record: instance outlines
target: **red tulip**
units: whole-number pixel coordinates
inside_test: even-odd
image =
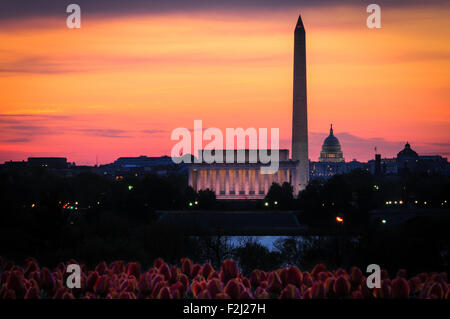
[[[92,271],[90,272],[89,272],[86,283],[86,290],[89,291],[93,291],[95,283],[96,283],[99,277],[99,275],[97,271]]]
[[[215,299],[230,299],[230,296],[228,294],[224,293],[220,293],[218,294],[217,294]]]
[[[241,293],[241,292],[245,290],[245,288],[240,280],[236,278],[229,280],[228,282],[224,289],[224,292],[232,298],[230,299],[238,299]]]
[[[33,280],[34,280],[39,283],[40,281],[40,272],[38,271],[34,271],[30,273],[28,279]]]
[[[104,295],[108,292],[110,285],[110,279],[108,275],[103,275],[97,279],[97,281],[94,286],[94,292],[98,295]]]
[[[334,295],[337,297],[344,297],[349,295],[351,289],[351,285],[349,281],[343,276],[341,276],[337,278],[334,284]]]
[[[341,268],[337,270],[334,275],[337,279],[339,277],[343,277],[347,279],[349,278],[349,277],[348,273],[343,269]]]
[[[159,269],[161,265],[165,263],[163,259],[161,258],[157,258],[154,262],[153,267],[157,269]]]
[[[62,287],[61,287],[57,289],[55,295],[54,294],[53,299],[63,299],[63,297],[66,292],[66,288]]]
[[[209,276],[214,270],[210,263],[206,263],[202,268],[202,275],[204,278],[208,278]]]
[[[277,272],[273,271],[274,272],[269,273],[268,280],[267,278],[268,284],[268,291],[271,293],[278,293],[281,291],[282,287],[282,283],[280,278]]]
[[[328,272],[321,272],[315,277],[317,277],[317,281],[325,282],[325,281],[328,277],[329,276]]]
[[[199,293],[198,292],[197,299],[212,299],[212,297],[210,293],[206,288],[205,290],[204,290]]]
[[[328,277],[324,283],[325,293],[328,298],[333,297],[335,297],[334,289],[334,285],[336,280],[334,277]]]
[[[312,287],[312,286],[314,282],[312,277],[309,273],[305,272],[304,274],[303,272],[303,284],[307,287]]]
[[[364,276],[363,279],[359,288],[364,297],[364,299],[369,299],[371,298],[373,294],[372,295],[371,289],[368,288],[366,279]]]
[[[10,272],[11,271],[5,271],[1,273],[0,276],[0,286],[6,283],[7,280],[9,276]]]
[[[219,278],[219,273],[217,271],[213,270],[206,279],[209,280],[210,280],[214,278],[220,279]]]
[[[261,281],[259,287],[266,289],[268,287],[268,283],[267,280],[263,280],[265,281]]]
[[[72,293],[66,291],[63,295],[62,298],[63,299],[75,299],[75,298]]]
[[[178,281],[178,282],[175,283],[171,285],[170,290],[173,296],[177,296],[176,300],[177,299],[179,299],[184,298],[186,291],[184,284]]]
[[[25,295],[24,299],[41,299],[40,291],[38,285],[36,284],[37,285],[33,285],[29,288],[28,289]]]
[[[261,281],[261,272],[257,269],[256,269],[252,271],[250,275],[250,281],[252,286],[255,287],[259,286],[259,285]]]
[[[166,263],[162,263],[159,268],[158,270],[159,274],[163,275],[164,276],[164,280],[169,281],[171,277],[171,271],[169,267]]]
[[[287,271],[287,284],[292,284],[298,288],[301,288],[303,277],[303,276],[300,270],[295,266],[290,266]]]
[[[176,282],[178,278],[178,275],[183,273],[178,269],[178,267],[174,265],[170,268],[170,270],[171,274],[169,282],[172,284]]]
[[[14,270],[10,273],[6,283],[8,289],[10,289],[14,290],[15,294],[15,296],[19,299],[23,299],[26,293],[26,288],[24,282],[24,276],[22,271],[18,270]]]
[[[109,293],[106,295],[105,299],[118,299],[119,297],[119,291],[118,293],[115,289],[111,289]]]
[[[177,280],[182,283],[185,289],[185,291],[186,291],[189,285],[189,281],[186,275],[184,274],[179,274]]]
[[[136,278],[139,278],[140,276],[141,271],[141,267],[139,263],[137,262],[130,262],[129,264],[128,262],[127,273],[128,275],[132,275]]]
[[[302,299],[311,299],[310,294],[311,288],[309,287],[310,288],[306,288],[303,292]]]
[[[188,258],[182,258],[181,261],[181,268],[183,273],[189,276],[191,275],[191,270],[192,272],[193,265],[192,261]]]
[[[244,290],[244,292],[243,290],[239,296],[239,299],[242,300],[254,299],[254,298],[250,291],[246,290]]]
[[[428,281],[428,275],[425,273],[421,273],[418,275],[416,276],[419,277],[422,283],[426,283],[424,282]]]
[[[386,279],[381,281],[381,288],[374,288],[373,290],[373,294],[375,298],[384,299],[390,299],[392,295],[392,292],[390,280]]]
[[[14,262],[12,261],[6,261],[4,266],[3,267],[3,272],[10,271],[12,270],[14,266]]]
[[[16,299],[16,294],[14,290],[10,289],[6,289],[3,295],[4,296],[0,296],[2,300],[3,299],[7,300]]]
[[[166,281],[158,281],[153,287],[153,289],[151,295],[152,298],[157,298],[162,288],[166,287]],[[170,291],[169,292],[170,294]]]
[[[440,283],[441,285],[446,286],[447,284],[442,275],[437,273],[433,273],[431,276],[430,280],[436,282]]]
[[[100,262],[96,267],[95,270],[99,275],[103,275],[107,273],[106,272],[108,268],[105,261]]]
[[[361,271],[358,267],[352,267],[350,271],[350,281],[353,287],[356,287],[361,284],[363,279],[363,275]]]
[[[198,264],[194,264],[191,271],[191,278],[193,278],[200,274],[201,276],[202,266]]]
[[[440,274],[442,278],[444,281],[445,282],[447,283],[448,281],[448,277],[446,272],[441,272]]]
[[[357,290],[356,290],[352,292],[352,299],[365,299],[365,298],[361,291]]]
[[[406,299],[409,297],[410,289],[408,282],[403,278],[405,277],[398,277],[392,281],[392,297],[396,299]]]
[[[311,288],[310,293],[311,300],[312,299],[324,299],[326,294],[325,293],[325,289],[323,283],[320,281],[316,281]]]
[[[39,267],[36,261],[34,260],[32,260],[28,262],[25,268],[24,276],[27,278],[29,278],[30,273],[34,272],[39,271]]]
[[[327,271],[325,266],[323,264],[319,264],[315,266],[311,272],[311,276],[313,276],[313,278],[317,279],[317,275],[321,272],[325,272]]]
[[[429,299],[442,299],[444,296],[445,291],[444,290],[442,284],[438,282],[436,282],[432,284],[427,290],[426,298]]]
[[[292,284],[288,284],[283,290],[281,293],[280,298],[281,299],[301,299],[301,295],[299,290],[296,286]]]
[[[136,299],[136,297],[134,293],[132,292],[127,291],[123,291],[121,292],[120,292],[117,298],[120,299]]]
[[[225,285],[229,280],[230,280],[239,276],[239,270],[237,264],[232,260],[226,260],[224,261],[223,261],[220,273],[220,278]]]
[[[288,281],[288,275],[287,268],[284,268],[284,267],[276,271],[278,272],[278,273],[282,283],[282,287],[284,287],[288,284],[287,279]]]
[[[400,269],[399,271],[398,269],[397,276],[397,277],[401,277],[406,279],[407,277],[407,273],[406,269]]]
[[[204,281],[199,282],[195,281],[191,284],[191,291],[194,297],[195,297],[202,291],[206,289],[207,289],[207,283]]]
[[[259,292],[255,291],[256,298],[259,299],[270,299],[270,295],[266,290],[262,289]],[[259,286],[259,288],[257,290],[261,288]]]
[[[223,284],[219,279],[215,278],[208,281],[207,288],[212,298],[215,298],[218,293],[222,293],[223,291]]]
[[[157,296],[157,299],[172,299],[172,295],[169,288],[167,287],[163,287],[159,292]]]

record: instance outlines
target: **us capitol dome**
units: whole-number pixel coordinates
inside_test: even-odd
[[[334,137],[332,124],[331,124],[329,136],[325,139],[323,144],[321,154],[320,152],[319,162],[345,162],[341,148],[341,146],[339,141],[335,136]]]

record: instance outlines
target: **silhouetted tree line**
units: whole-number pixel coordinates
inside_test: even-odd
[[[209,261],[218,267],[224,258],[237,259],[244,271],[256,268],[268,270],[292,263],[305,269],[322,261],[331,267],[351,265],[363,266],[376,261],[386,268],[407,268],[420,271],[448,268],[450,250],[446,225],[441,219],[408,225],[393,233],[368,230],[365,236],[355,237],[344,233],[332,236],[282,238],[275,244],[276,250],[270,250],[251,238],[236,247],[224,236],[195,237],[186,235],[181,225],[163,225],[156,223],[157,215],[155,211],[162,209],[222,209],[227,207],[217,202],[214,193],[209,190],[197,192],[187,186],[186,176],[161,177],[154,175],[117,181],[93,174],[82,174],[71,177],[59,177],[41,169],[32,169],[25,174],[14,172],[0,174],[0,255],[20,262],[32,255],[45,264],[52,265],[72,257],[91,265],[103,260],[138,260],[143,264],[150,264],[159,256],[172,263],[177,263],[181,257],[189,257],[198,262]],[[436,175],[414,175],[385,179],[378,179],[363,171],[355,171],[348,174],[337,175],[326,181],[312,181],[296,200],[289,184],[273,184],[265,199],[254,207],[261,209],[291,209],[300,211],[300,221],[313,225],[327,225],[332,219],[335,228],[334,216],[339,213],[345,214],[346,223],[364,223],[368,210],[386,207],[386,201],[402,200],[406,209],[427,201],[427,207],[443,207],[442,203],[450,193],[448,177]],[[68,202],[74,209],[62,208]],[[420,230],[424,231],[421,236],[417,236]]]

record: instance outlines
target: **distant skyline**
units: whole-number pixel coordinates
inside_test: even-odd
[[[316,162],[324,138],[328,135],[330,122],[341,143],[346,161],[356,159],[366,161],[374,157],[374,146],[385,157],[395,157],[407,141],[421,155],[437,154],[450,157],[450,4],[442,1],[432,1],[426,7],[413,0],[410,6],[380,3],[382,10],[382,29],[370,31],[365,25],[367,4],[346,0],[342,6],[334,6],[330,0],[317,5],[312,1],[280,1],[279,8],[253,1],[212,2],[207,5],[195,0],[189,9],[183,1],[171,0],[163,3],[131,1],[128,9],[116,1],[108,1],[111,5],[102,12],[101,1],[94,4],[79,0],[82,11],[82,29],[70,30],[65,27],[65,7],[48,0],[42,8],[19,1],[0,4],[0,88],[0,162],[25,159],[30,156],[62,156],[79,164],[95,164],[97,155],[100,163],[109,163],[121,156],[167,156],[175,142],[170,140],[170,132],[177,127],[192,127],[194,119],[202,119],[205,127],[280,128],[280,147],[290,149],[292,105],[293,32],[298,15],[302,15],[306,31],[309,138],[309,158]]]

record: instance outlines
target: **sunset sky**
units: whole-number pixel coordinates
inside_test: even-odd
[[[63,156],[78,164],[94,164],[97,156],[100,163],[112,162],[119,156],[168,155],[175,142],[170,140],[171,131],[178,127],[192,128],[194,119],[202,119],[204,127],[280,128],[280,147],[290,148],[292,116],[293,32],[299,13],[304,21],[306,34],[310,160],[317,160],[322,142],[328,133],[330,122],[341,143],[346,160],[367,160],[373,158],[375,145],[383,157],[394,157],[408,140],[419,154],[450,155],[450,5],[443,1],[430,1],[426,7],[413,0],[407,5],[381,4],[382,29],[366,28],[366,2],[342,1],[338,7],[335,1],[323,1],[319,6],[313,1],[229,1],[225,4],[218,1],[148,1],[87,1],[30,1],[34,5],[20,1],[2,1],[0,7],[0,162],[25,159],[30,156]],[[67,29],[65,8],[68,3],[79,3],[82,11],[82,29]]]

